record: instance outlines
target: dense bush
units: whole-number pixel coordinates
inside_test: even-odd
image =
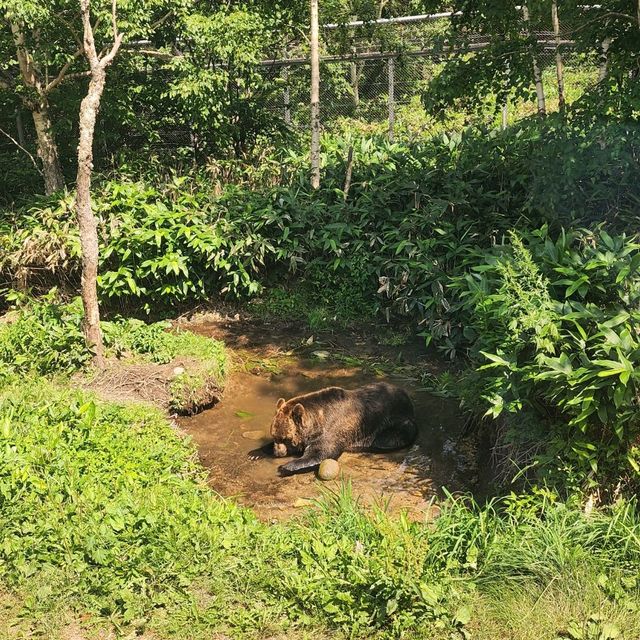
[[[544,229],[526,235],[526,245],[518,235],[512,234],[509,242],[475,255],[467,273],[455,277],[450,286],[459,301],[451,313],[464,329],[462,334],[478,369],[467,376],[475,403],[488,405],[487,414],[533,412],[542,428],[542,434],[553,441],[545,456],[551,463],[555,452],[576,471],[574,479],[594,486],[605,479],[605,486],[619,486],[632,479],[635,487],[640,480],[640,343],[638,339],[640,288],[640,243],[623,235],[612,237],[605,232],[578,231],[561,235],[554,241]]]
[[[253,190],[228,185],[221,190],[206,178],[178,178],[156,185],[119,179],[105,183],[95,199],[100,216],[102,244],[101,286],[103,297],[116,301],[172,304],[179,301],[223,295],[249,295],[258,291],[268,272],[279,277],[292,270],[315,279],[328,269],[340,279],[357,277],[371,291],[380,275],[390,275],[392,286],[410,285],[417,269],[405,270],[402,263],[421,262],[417,272],[431,271],[434,279],[452,261],[451,250],[475,233],[474,241],[486,246],[514,226],[550,224],[555,232],[563,225],[589,224],[595,220],[622,227],[633,217],[640,194],[636,159],[640,145],[637,129],[619,124],[601,125],[585,130],[549,119],[545,124],[527,123],[504,132],[479,130],[440,136],[414,145],[391,144],[382,139],[325,139],[323,186],[317,193],[310,189],[306,173],[306,154],[281,156],[280,184]],[[39,207],[25,214],[8,216],[0,240],[6,250],[0,260],[0,272],[16,283],[38,282],[46,272],[68,276],[77,260],[77,241],[70,222],[70,202],[68,198],[55,207]],[[348,147],[354,147],[353,175],[348,193],[344,194]],[[400,297],[410,303],[416,296],[406,290]]]

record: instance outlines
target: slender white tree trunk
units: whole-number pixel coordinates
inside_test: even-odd
[[[100,368],[104,367],[104,353],[97,293],[97,281],[99,253],[97,223],[92,210],[91,197],[91,177],[93,165],[93,140],[96,120],[105,83],[106,75],[104,69],[97,69],[92,74],[87,94],[82,101],[80,109],[80,135],[78,149],[77,191],[76,200],[76,212],[80,235],[82,251],[82,266],[81,293],[84,309],[84,330],[87,343],[94,355],[94,364]]]
[[[75,206],[80,235],[82,258],[82,270],[81,293],[84,310],[84,327],[85,339],[94,356],[94,365],[100,368],[104,367],[104,350],[100,322],[100,317],[97,292],[97,282],[99,255],[97,224],[92,208],[91,199],[91,178],[93,166],[93,146],[95,126],[106,79],[106,69],[115,57],[122,42],[122,35],[118,33],[116,21],[116,0],[112,0],[113,44],[110,51],[101,58],[97,54],[91,22],[90,0],[79,0],[84,30],[83,52],[89,62],[91,75],[88,91],[81,103],[80,112],[80,132],[78,150],[77,190]]]
[[[610,37],[606,37],[601,43],[601,47],[600,60],[598,74],[598,82],[605,80],[608,74],[608,66],[609,60],[608,53],[612,40]]]
[[[558,90],[558,100],[559,112],[564,113],[566,104],[564,84],[564,67],[563,60],[560,48],[561,35],[560,34],[560,26],[558,12],[557,0],[552,0],[552,10],[551,8],[553,26],[556,44],[556,70]]]
[[[542,74],[536,52],[535,45],[532,44],[531,48],[532,66],[537,99],[537,108],[538,114],[543,116],[546,115],[546,101],[543,83],[542,80]],[[523,18],[525,25],[525,29],[527,36],[531,37],[529,11],[527,5],[522,5]]]
[[[311,97],[310,101],[311,111],[311,151],[310,155],[311,169],[311,184],[314,189],[318,189],[320,185],[320,98],[319,94],[320,84],[319,53],[319,19],[318,0],[310,0],[311,18]]]

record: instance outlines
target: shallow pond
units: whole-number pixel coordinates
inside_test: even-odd
[[[334,491],[339,489],[341,480],[350,480],[354,495],[364,502],[384,504],[391,510],[406,509],[416,517],[423,517],[431,498],[445,486],[450,490],[472,490],[478,483],[476,450],[461,452],[458,440],[464,424],[455,403],[432,395],[408,381],[390,376],[384,378],[406,389],[414,402],[419,429],[419,438],[412,448],[384,454],[343,454],[340,459],[341,478],[328,482],[320,482],[312,472],[283,478],[278,475],[277,467],[288,459],[265,458],[255,461],[248,459],[249,452],[270,442],[269,429],[278,397],[288,398],[329,386],[341,386],[349,389],[381,379],[356,367],[344,367],[325,360],[300,357],[291,358],[275,372],[257,368],[256,372],[239,371],[231,375],[220,404],[194,417],[180,420],[180,425],[197,444],[201,461],[210,471],[210,485],[221,495],[234,497],[243,504],[253,507],[261,518],[269,520],[288,516],[309,500],[318,497],[323,487]],[[223,338],[213,330],[200,330]]]

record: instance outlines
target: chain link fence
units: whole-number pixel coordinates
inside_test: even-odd
[[[412,138],[437,131],[438,124],[423,103],[423,96],[448,59],[472,55],[489,43],[486,36],[466,34],[464,42],[452,42],[447,35],[450,17],[443,15],[439,17],[405,18],[374,26],[367,24],[356,27],[333,26],[322,30],[320,113],[323,130],[387,134],[391,139]],[[286,51],[280,50],[261,64],[261,72],[269,88],[266,92],[266,108],[295,131],[303,134],[310,130],[310,68],[307,44],[293,44]],[[148,136],[139,132],[122,133],[126,127],[117,129],[114,135],[122,135],[132,145],[148,140],[152,146],[170,151],[178,149],[195,151],[198,141],[189,122],[159,112],[164,108],[148,100],[140,104],[140,120],[154,124]],[[535,96],[530,98],[513,98],[505,105],[494,104],[476,113],[458,113],[459,125],[474,124],[507,125],[536,112]],[[572,52],[568,33],[561,36],[565,70],[566,93],[569,101],[575,100],[598,78],[596,65],[591,66]],[[546,30],[535,32],[540,48],[539,59],[549,112],[558,109],[558,97],[555,66],[556,46],[553,32]],[[117,143],[106,141],[106,133],[114,127],[103,119],[98,124],[98,141],[103,140],[107,155]],[[159,73],[168,87],[172,77],[171,70],[156,68],[152,71],[140,70],[140,81],[144,84],[145,73],[153,73],[156,83]],[[23,126],[12,118],[0,123],[15,137],[22,133]],[[15,145],[6,135],[0,135],[0,151],[15,151]],[[31,149],[34,135],[28,119],[24,116],[27,144]]]
[[[325,55],[321,56],[321,79],[320,106],[322,126],[325,131],[342,130],[348,127],[371,132],[387,132],[390,138],[422,134],[435,124],[421,101],[431,81],[440,73],[446,61],[452,57],[470,56],[488,45],[488,38],[478,35],[466,37],[464,44],[445,41],[441,37],[450,17],[442,17],[422,22],[392,23],[375,29],[375,38],[370,28],[351,29],[348,43],[340,42],[340,49],[350,48],[350,54],[330,54],[336,49],[334,32],[324,32]],[[310,65],[307,58],[293,54],[291,60],[279,59],[262,63],[265,77],[279,80],[283,89],[273,94],[267,108],[296,130],[303,132],[309,128]],[[575,100],[597,79],[597,67],[585,65],[585,60],[574,55],[568,35],[561,32],[565,93],[570,101]],[[541,70],[548,112],[558,109],[558,91],[556,77],[556,46],[554,33],[550,31],[539,31],[535,34],[539,46],[538,63]],[[507,104],[493,105],[480,114],[465,114],[465,123],[506,125],[536,112],[536,100],[532,93],[532,99],[511,98]]]

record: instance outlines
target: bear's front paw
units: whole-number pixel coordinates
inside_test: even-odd
[[[248,452],[247,456],[250,461],[255,461],[260,460],[266,457],[266,455],[262,448],[258,448]]]
[[[281,465],[278,467],[278,471],[279,475],[284,477],[292,475],[295,473],[295,469],[291,467],[291,462],[287,464]]]

